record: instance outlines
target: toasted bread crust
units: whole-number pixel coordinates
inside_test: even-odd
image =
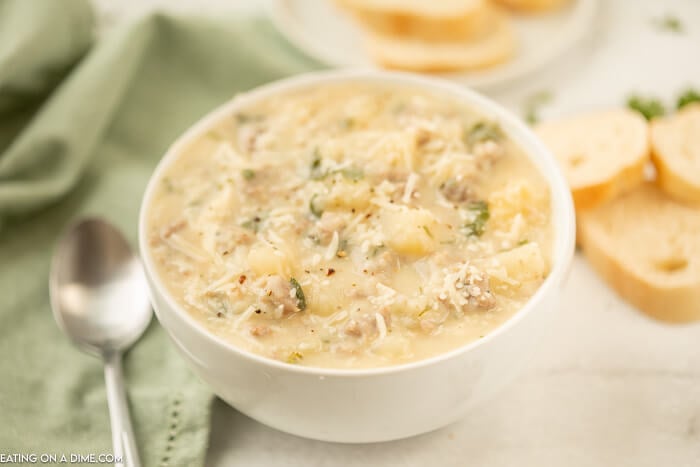
[[[367,43],[368,51],[375,61],[385,67],[412,71],[435,72],[485,68],[503,62],[512,56],[515,48],[515,42],[510,24],[505,16],[499,15],[491,32],[476,41],[432,42],[420,39],[397,38],[378,34],[372,31],[367,31]]]
[[[388,13],[371,10],[354,9],[348,10],[356,18],[362,27],[384,36],[399,38],[417,38],[428,41],[445,42],[451,42],[469,40],[476,40],[487,35],[493,28],[497,20],[498,10],[490,4],[484,4],[484,6],[466,15],[446,18],[439,18],[423,16],[418,16],[408,13]]]
[[[439,2],[427,2],[423,0],[335,0],[338,5],[351,10],[367,12],[379,13],[387,15],[406,15],[418,18],[440,20],[447,20],[469,16],[479,12],[480,9],[489,4],[489,0],[442,0]]]
[[[667,197],[651,183],[646,183],[634,191],[606,205],[580,214],[578,221],[579,239],[585,254],[591,265],[620,296],[653,318],[664,321],[678,323],[700,320],[700,266],[697,262],[700,254],[700,241],[694,232],[700,231],[700,210],[681,205]]]
[[[520,12],[529,13],[535,13],[559,9],[570,1],[568,0],[493,0],[504,6]]]
[[[595,207],[635,188],[644,181],[645,168],[649,160],[649,139],[647,123],[638,115],[626,110],[611,110],[542,124],[536,128],[536,132],[553,153],[562,167],[569,183],[577,210],[585,210]]]
[[[657,183],[661,189],[677,200],[700,205],[700,104],[694,104],[683,109],[675,115],[653,121],[651,125],[651,136],[652,160],[657,170]]]

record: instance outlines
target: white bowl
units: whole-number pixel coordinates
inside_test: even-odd
[[[153,305],[158,319],[193,370],[224,401],[255,420],[288,433],[320,440],[351,443],[387,441],[424,433],[444,426],[464,416],[468,409],[493,395],[518,375],[557,304],[563,282],[570,265],[574,249],[575,229],[574,211],[569,191],[552,155],[519,119],[492,101],[468,89],[440,80],[400,73],[369,71],[331,71],[303,75],[266,85],[238,96],[203,118],[172,145],[152,175],[143,199],[140,213],[139,240]],[[146,213],[151,203],[158,180],[183,145],[207,131],[210,126],[239,108],[277,93],[341,82],[368,82],[406,84],[445,94],[491,119],[498,121],[507,135],[520,145],[545,177],[551,190],[552,221],[554,226],[553,264],[550,274],[536,293],[511,319],[483,338],[446,353],[412,363],[380,368],[349,370],[312,368],[287,364],[250,353],[233,345],[210,333],[178,304],[158,276],[147,242]]]

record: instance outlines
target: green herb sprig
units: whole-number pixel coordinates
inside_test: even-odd
[[[656,26],[660,31],[669,32],[677,34],[681,34],[684,32],[684,28],[683,24],[680,19],[676,16],[671,14],[667,14],[662,17],[652,19],[652,24]]]
[[[638,112],[643,115],[646,120],[648,120],[665,115],[666,109],[662,102],[658,99],[654,98],[645,98],[637,95],[633,95],[627,99],[627,107]]]
[[[695,89],[689,88],[680,95],[677,100],[677,109],[679,110],[688,105],[695,102],[700,102],[700,94]]]

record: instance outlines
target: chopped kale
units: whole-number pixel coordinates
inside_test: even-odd
[[[297,305],[300,311],[304,311],[306,308],[306,301],[304,293],[302,287],[296,279],[292,277],[290,280],[290,284],[295,292],[295,296],[297,300]]]
[[[322,159],[321,154],[319,148],[315,148],[313,152],[312,159],[310,166],[310,178],[313,180],[318,180],[324,178],[326,174],[322,170]]]
[[[463,140],[466,146],[470,148],[481,142],[490,141],[500,141],[503,137],[503,133],[500,127],[497,123],[488,121],[479,121],[464,131]]]
[[[322,165],[322,160],[319,149],[316,148],[313,154],[312,161],[310,165],[310,179],[315,180],[322,180],[331,175],[338,173],[344,177],[353,181],[357,181],[364,178],[364,172],[362,168],[355,166],[351,166],[334,170],[323,170]]]
[[[486,224],[490,217],[490,213],[488,205],[485,201],[480,201],[473,203],[469,206],[469,210],[473,212],[473,220],[465,225],[466,234],[471,237],[475,236],[480,237],[485,231]]]
[[[323,212],[323,208],[319,202],[317,200],[318,194],[314,194],[311,198],[309,202],[309,208],[310,212],[316,217],[319,218],[322,216]]]
[[[257,233],[260,229],[260,225],[262,221],[262,218],[258,216],[255,216],[250,219],[240,224],[243,227],[253,231]]]
[[[540,108],[548,103],[552,101],[552,93],[548,91],[539,91],[526,99],[524,107],[524,117],[527,123],[531,125],[536,124],[539,120],[539,114]]]
[[[372,249],[371,256],[374,257],[386,246],[382,243],[382,244],[376,246]]]
[[[360,168],[355,166],[351,166],[346,168],[343,168],[333,172],[342,174],[346,178],[355,181],[357,181],[364,178],[364,171]]]

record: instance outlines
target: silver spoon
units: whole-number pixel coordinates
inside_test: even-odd
[[[106,222],[98,219],[85,219],[70,227],[59,242],[52,260],[49,282],[51,305],[57,323],[79,348],[103,359],[107,397],[110,415],[115,465],[140,466],[124,386],[121,361],[123,353],[138,340],[149,324],[152,313],[145,280],[140,262],[118,230]]]

